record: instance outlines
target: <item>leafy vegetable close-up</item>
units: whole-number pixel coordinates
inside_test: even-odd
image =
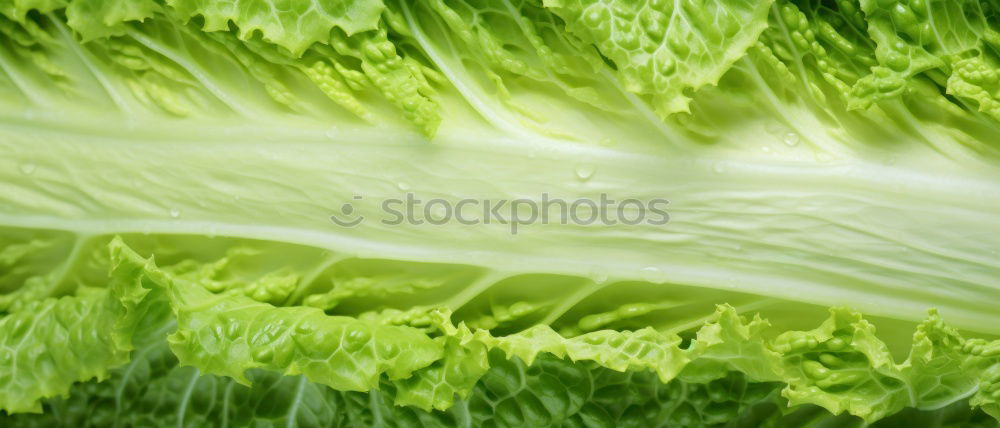
[[[987,0],[0,0],[0,427],[451,426],[997,427],[1000,422],[1000,1]]]

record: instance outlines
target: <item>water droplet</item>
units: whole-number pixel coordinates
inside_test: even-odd
[[[577,178],[581,181],[586,181],[593,177],[595,171],[595,167],[588,165],[579,165],[575,170],[575,174]]]
[[[331,139],[335,139],[340,135],[340,131],[338,127],[334,126],[328,129],[325,133],[326,137],[330,138]]]
[[[397,188],[402,191],[406,191],[410,189],[411,188],[409,184],[404,182],[400,182],[398,183],[397,184]]]
[[[640,273],[643,279],[650,282],[663,282],[663,274],[659,268],[655,267],[645,267],[640,270]]]
[[[725,282],[727,287],[730,289],[737,289],[738,287],[738,282],[736,278],[734,277],[728,277]]]
[[[602,284],[607,282],[609,278],[608,272],[600,271],[592,271],[589,276],[594,282],[598,284]]]
[[[800,139],[799,134],[792,132],[787,132],[783,137],[783,141],[786,145],[791,146],[795,146],[799,143]]]
[[[713,165],[713,171],[718,174],[722,174],[726,172],[726,168],[725,164],[721,162],[718,162]]]
[[[175,208],[171,208],[169,211],[169,213],[170,217],[175,218],[175,219],[180,217],[181,213],[179,209]]]
[[[19,168],[22,173],[26,175],[30,175],[34,173],[37,168],[36,164],[32,162],[26,162],[21,164]]]

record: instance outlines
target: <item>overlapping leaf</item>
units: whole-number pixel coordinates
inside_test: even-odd
[[[434,310],[361,319],[327,315],[315,307],[278,307],[250,298],[237,287],[213,293],[199,283],[211,284],[225,262],[198,267],[185,262],[166,270],[139,256],[119,239],[110,243],[112,273],[107,287],[28,305],[2,318],[6,353],[0,371],[9,381],[0,402],[7,412],[39,411],[40,399],[65,394],[75,382],[107,377],[108,370],[128,363],[133,341],[152,331],[170,330],[169,347],[182,366],[196,367],[200,373],[227,377],[250,386],[253,373],[264,371],[288,376],[303,375],[307,381],[341,391],[368,391],[388,384],[393,402],[426,410],[448,410],[458,401],[471,399],[496,360],[489,356],[492,349],[531,367],[554,359],[626,373],[651,373],[664,385],[678,378],[687,382],[710,383],[727,373],[738,373],[753,382],[785,384],[782,394],[794,406],[813,403],[835,414],[846,412],[874,422],[909,407],[935,409],[970,396],[974,403],[993,413],[996,405],[996,367],[1000,366],[1000,344],[964,338],[934,315],[917,330],[909,359],[897,364],[870,325],[854,312],[836,308],[824,324],[812,331],[792,331],[769,337],[766,321],[741,319],[731,307],[720,307],[715,319],[701,328],[690,345],[681,346],[681,337],[648,329],[622,332],[603,330],[566,338],[544,325],[501,337],[451,324],[449,311]],[[544,413],[561,412],[550,407]]]

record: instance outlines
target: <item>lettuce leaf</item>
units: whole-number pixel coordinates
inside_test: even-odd
[[[995,369],[1000,362],[1000,340],[967,339],[943,323],[936,313],[917,327],[909,357],[897,363],[871,323],[852,311],[836,308],[822,325],[812,330],[775,333],[763,318],[742,318],[732,306],[722,306],[688,339],[649,328],[631,331],[601,330],[572,336],[560,334],[544,323],[509,335],[453,323],[450,310],[432,307],[366,312],[355,316],[329,315],[317,308],[302,306],[274,306],[245,293],[257,280],[231,282],[241,272],[218,268],[233,262],[227,259],[201,265],[188,258],[162,268],[135,253],[120,237],[108,242],[110,279],[106,288],[88,287],[78,296],[42,299],[41,304],[26,305],[4,317],[4,349],[9,349],[0,373],[8,382],[0,401],[7,412],[40,411],[42,398],[67,395],[75,383],[97,378],[96,389],[114,389],[115,418],[129,413],[121,388],[137,388],[163,394],[154,383],[187,381],[187,386],[175,412],[183,424],[193,387],[206,394],[219,394],[218,382],[233,382],[253,391],[298,375],[296,401],[304,388],[326,397],[309,402],[324,418],[349,416],[322,406],[336,406],[343,393],[377,391],[387,405],[407,406],[419,415],[444,415],[460,406],[524,407],[498,412],[530,419],[535,426],[577,418],[607,423],[636,416],[633,410],[594,409],[598,377],[640,376],[651,388],[723,388],[735,381],[738,395],[713,398],[700,404],[672,397],[650,408],[652,420],[675,420],[681,425],[728,423],[740,417],[780,417],[779,410],[814,404],[834,414],[846,412],[874,422],[909,408],[936,410],[966,399],[987,412],[996,412]],[[478,392],[482,389],[509,388],[510,371],[540,376],[538,388],[512,389],[507,394],[528,394],[508,404],[494,401],[505,394]],[[129,387],[127,382],[144,358],[164,360],[140,370],[153,378]],[[765,415],[744,415],[761,399],[777,407]],[[228,418],[229,409],[212,407],[193,418]],[[124,379],[103,382],[111,369],[125,370]],[[214,293],[208,289],[221,282],[230,282],[229,287]],[[747,388],[756,391],[748,403],[742,398]],[[128,361],[133,342],[141,344]],[[547,383],[584,382],[558,387]],[[98,396],[69,400],[107,400]],[[263,281],[274,275],[257,273]],[[184,376],[172,374],[185,366]]]
[[[813,425],[886,424],[994,425],[1000,417],[1000,127],[997,113],[1000,9],[992,1],[775,0],[771,1],[475,0],[198,1],[10,0],[0,4],[0,425],[636,425]],[[383,222],[386,201],[411,195],[427,200],[668,200],[668,224],[591,222],[541,224],[516,212],[489,224]],[[349,228],[330,221],[339,213],[364,220]]]

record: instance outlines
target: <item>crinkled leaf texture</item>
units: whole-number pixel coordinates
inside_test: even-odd
[[[996,425],[1000,410],[1000,123],[1000,10],[994,0],[793,0],[427,0],[0,0],[0,425],[221,426],[231,425],[694,426]],[[522,222],[509,216],[487,224],[386,222],[384,201],[409,194],[424,200],[610,199],[668,200],[668,224]],[[330,223],[339,213],[365,219],[353,228]]]
[[[238,273],[219,268],[235,262],[227,259],[200,265],[188,259],[163,268],[135,253],[121,238],[114,238],[105,262],[111,268],[108,286],[76,297],[49,298],[18,308],[4,318],[4,361],[0,373],[7,381],[0,403],[8,413],[49,410],[41,416],[16,416],[10,421],[43,424],[51,420],[140,424],[154,413],[169,411],[178,424],[213,424],[230,419],[237,424],[294,422],[304,425],[379,424],[380,411],[392,415],[392,425],[414,420],[447,425],[457,423],[512,425],[659,423],[690,425],[734,423],[740,420],[788,424],[813,405],[831,412],[822,418],[845,412],[874,422],[912,407],[935,412],[968,398],[989,413],[997,410],[995,369],[1000,363],[1000,342],[965,338],[944,324],[936,313],[917,327],[909,358],[897,363],[870,323],[846,309],[837,309],[815,330],[774,333],[765,319],[740,317],[732,306],[720,306],[686,343],[679,335],[647,328],[633,331],[602,330],[566,337],[544,324],[506,335],[453,323],[449,312],[435,308],[367,313],[356,317],[326,315],[319,307],[274,305],[251,298],[257,281],[233,281],[227,289],[214,293],[204,286]],[[971,412],[961,417],[989,421]]]

